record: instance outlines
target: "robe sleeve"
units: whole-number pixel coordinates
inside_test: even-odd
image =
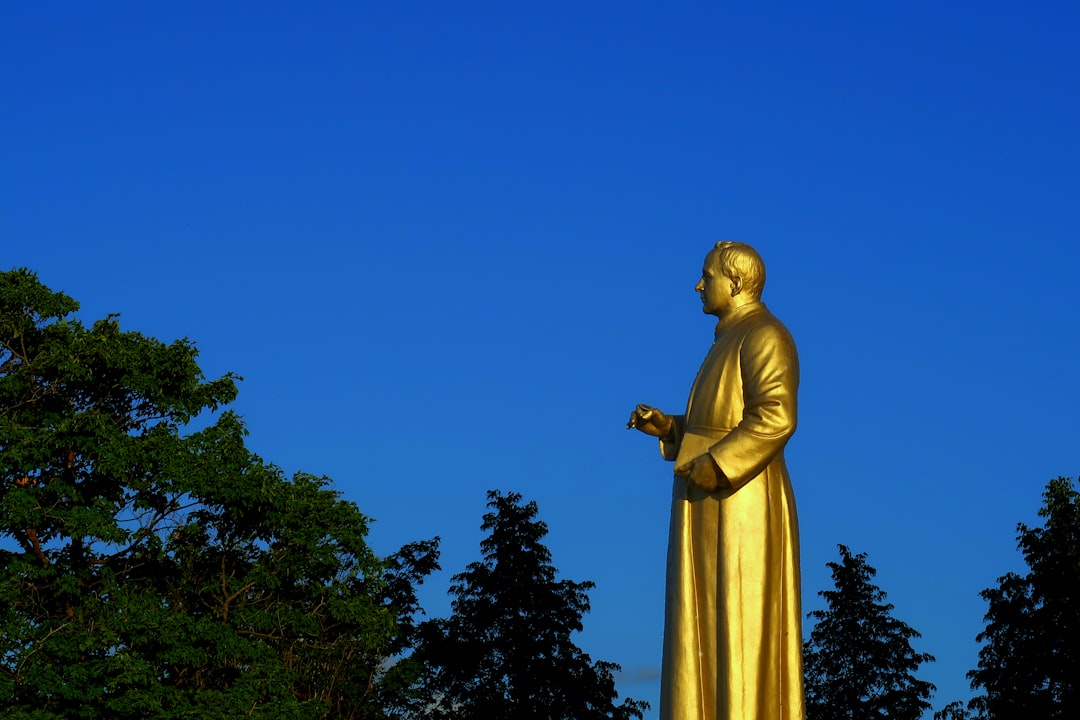
[[[674,425],[671,433],[667,436],[659,439],[660,450],[663,458],[669,461],[673,461],[677,458],[678,453],[685,430],[685,415],[676,415],[671,416],[674,421]]]
[[[740,365],[744,404],[741,422],[710,449],[709,453],[732,486],[736,490],[760,474],[781,451],[796,428],[797,410],[798,363],[794,343],[785,329],[778,324],[767,323],[750,330],[740,349]]]

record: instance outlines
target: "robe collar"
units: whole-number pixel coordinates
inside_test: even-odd
[[[765,308],[764,303],[760,301],[754,301],[739,307],[723,316],[716,325],[714,336],[718,338],[722,331],[729,327],[742,318],[757,310]]]

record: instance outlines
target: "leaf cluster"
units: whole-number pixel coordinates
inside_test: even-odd
[[[408,707],[417,671],[390,661],[412,643],[416,585],[436,567],[437,541],[413,544],[383,561],[365,543],[370,520],[328,488],[327,479],[300,473],[290,478],[246,449],[244,425],[235,414],[223,412],[197,432],[182,433],[193,418],[218,410],[236,397],[236,376],[207,380],[197,364],[195,347],[187,339],[168,344],[121,329],[114,316],[87,327],[70,316],[79,308],[73,300],[42,285],[31,272],[20,270],[0,274],[0,708],[5,718],[230,718],[248,716],[297,719],[387,717],[392,707]]]

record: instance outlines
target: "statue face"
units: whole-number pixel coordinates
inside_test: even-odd
[[[695,287],[701,298],[704,313],[721,316],[735,307],[732,280],[723,275],[720,270],[716,251],[714,250],[706,256],[702,271],[702,276]]]

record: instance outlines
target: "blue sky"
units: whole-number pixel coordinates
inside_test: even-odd
[[[717,239],[739,239],[757,246],[769,268],[764,300],[792,329],[802,356],[800,428],[787,449],[801,520],[806,610],[815,608],[839,542],[866,553],[899,616],[924,635],[916,648],[938,656],[921,674],[939,686],[934,706],[969,695],[964,673],[974,666],[984,605],[976,593],[1019,565],[1015,523],[1035,521],[1042,488],[1050,477],[1077,475],[1079,203],[1079,7],[1072,3],[608,2],[393,3],[167,2],[7,4],[0,13],[0,243],[5,267],[26,266],[82,302],[84,319],[119,311],[124,329],[196,341],[208,376],[234,370],[245,378],[236,407],[249,424],[252,448],[285,469],[326,474],[376,522],[371,539],[380,553],[434,534],[443,537],[443,572],[425,587],[425,605],[432,616],[448,613],[448,577],[476,558],[486,489],[516,490],[539,503],[556,565],[566,577],[597,582],[580,644],[595,657],[624,665],[623,693],[656,702],[670,473],[648,439],[623,428],[638,401],[678,412],[713,331],[693,290],[704,254]]]

